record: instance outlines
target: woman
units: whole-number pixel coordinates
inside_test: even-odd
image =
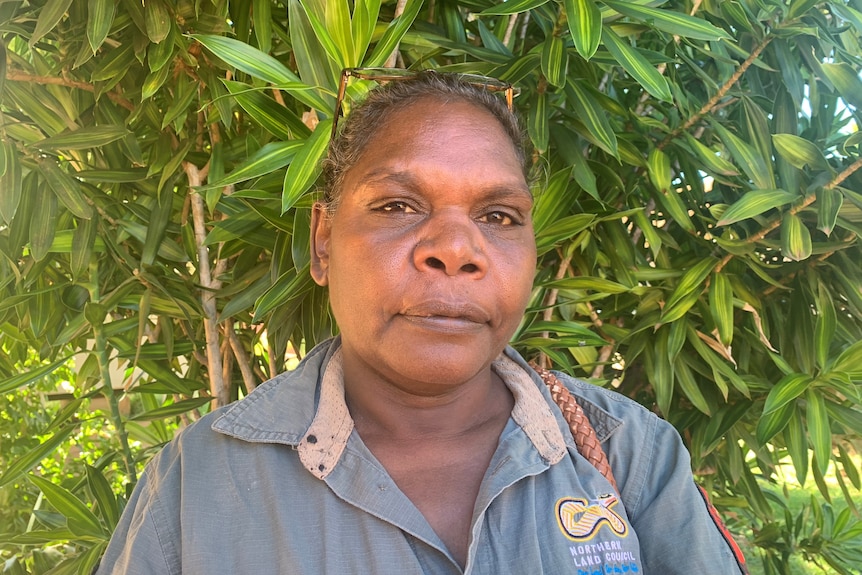
[[[561,375],[591,421],[614,469],[616,486],[578,452],[569,428],[540,378],[507,343],[521,319],[529,297],[536,260],[524,150],[517,122],[501,98],[456,76],[426,73],[376,89],[347,119],[327,158],[325,199],[314,207],[311,235],[312,277],[327,288],[341,336],[314,348],[295,371],[276,377],[236,404],[210,414],[184,432],[151,462],[129,503],[100,568],[100,573],[570,573],[729,574],[743,571],[693,483],[685,450],[673,429],[640,406],[616,394]]]

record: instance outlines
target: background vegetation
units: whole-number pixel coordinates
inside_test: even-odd
[[[763,573],[783,573],[810,560],[830,572],[858,573],[862,564],[862,521],[859,516],[862,355],[862,157],[860,151],[862,2],[858,0],[550,0],[405,0],[178,0],[7,0],[0,5],[0,381],[4,404],[0,429],[0,571],[11,573],[87,573],[102,552],[125,499],[145,463],[181,426],[247,393],[334,331],[324,293],[308,278],[308,223],[320,158],[326,149],[339,70],[346,66],[401,66],[487,74],[515,83],[537,170],[535,220],[540,256],[533,301],[513,343],[525,354],[633,397],[675,424],[692,452],[694,469]],[[818,495],[787,507],[788,479],[813,480]],[[359,80],[348,87],[348,103],[370,87]]]

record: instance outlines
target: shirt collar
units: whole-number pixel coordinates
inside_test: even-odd
[[[346,447],[354,426],[344,399],[343,377],[340,337],[315,347],[294,371],[281,374],[258,387],[251,395],[229,407],[212,425],[213,430],[249,442],[280,443],[296,447],[303,465],[315,476],[322,480],[332,471]],[[561,413],[554,408],[549,393],[539,377],[512,348],[507,348],[492,364],[492,368],[508,387],[516,400],[511,417],[524,431],[541,457],[551,464],[558,463],[565,455],[568,447],[573,447],[573,441]],[[579,403],[583,404],[602,441],[621,423],[598,406],[579,397]],[[613,425],[596,425],[597,421],[612,421]]]

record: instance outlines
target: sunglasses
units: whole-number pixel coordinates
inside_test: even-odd
[[[344,68],[342,72],[337,95],[332,125],[331,138],[335,138],[339,119],[343,112],[343,102],[349,79],[353,78],[384,83],[394,81],[407,80],[417,77],[420,73],[433,74],[438,72],[431,70],[413,70],[397,68]],[[493,78],[475,74],[457,73],[457,78],[463,82],[493,92],[504,92],[509,111],[513,112],[513,99],[520,93],[520,89],[509,83]]]

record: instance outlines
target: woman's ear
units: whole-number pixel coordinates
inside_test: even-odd
[[[331,218],[326,205],[320,202],[316,202],[313,207],[310,230],[310,249],[311,253],[310,268],[310,273],[314,281],[321,286],[328,286],[328,278],[329,256],[331,233]]]

